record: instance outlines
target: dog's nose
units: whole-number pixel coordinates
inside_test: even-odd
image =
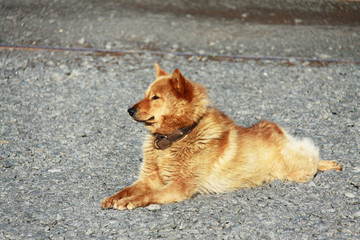
[[[128,111],[129,114],[132,118],[136,113],[137,111],[135,107],[131,107],[133,108],[129,108]]]

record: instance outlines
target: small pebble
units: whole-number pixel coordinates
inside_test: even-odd
[[[346,192],[344,195],[349,198],[354,198],[357,196],[355,194],[350,192]]]
[[[147,205],[147,209],[151,211],[160,210],[161,209],[161,205],[159,204],[152,204],[148,206]]]

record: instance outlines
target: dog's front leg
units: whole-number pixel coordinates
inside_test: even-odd
[[[121,199],[129,197],[136,194],[140,194],[149,191],[152,187],[149,183],[149,182],[142,179],[139,179],[139,180],[135,182],[130,186],[123,189],[114,195],[106,198],[102,201],[102,208],[105,209],[113,208],[115,202],[116,202]]]
[[[164,204],[176,202],[184,200],[190,198],[194,193],[195,189],[194,185],[184,183],[184,181],[174,181],[158,189],[153,189],[141,194],[137,194],[129,197],[123,198],[119,200],[114,204],[113,208],[121,210],[129,209],[133,209],[139,207],[143,207],[147,206],[151,204]]]

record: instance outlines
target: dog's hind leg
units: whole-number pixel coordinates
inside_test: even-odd
[[[319,160],[318,167],[318,171],[335,170],[341,171],[342,169],[342,168],[339,164],[334,161]]]

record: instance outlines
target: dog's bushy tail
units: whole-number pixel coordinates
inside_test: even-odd
[[[287,173],[287,180],[291,181],[302,182],[306,182],[312,179],[318,171],[332,170],[333,169],[337,170],[341,170],[341,166],[333,161],[329,161],[321,160],[319,156],[319,151],[318,147],[316,147],[311,139],[307,138],[298,139],[286,134],[287,140],[288,140],[283,149],[282,154],[284,160],[285,166]]]

